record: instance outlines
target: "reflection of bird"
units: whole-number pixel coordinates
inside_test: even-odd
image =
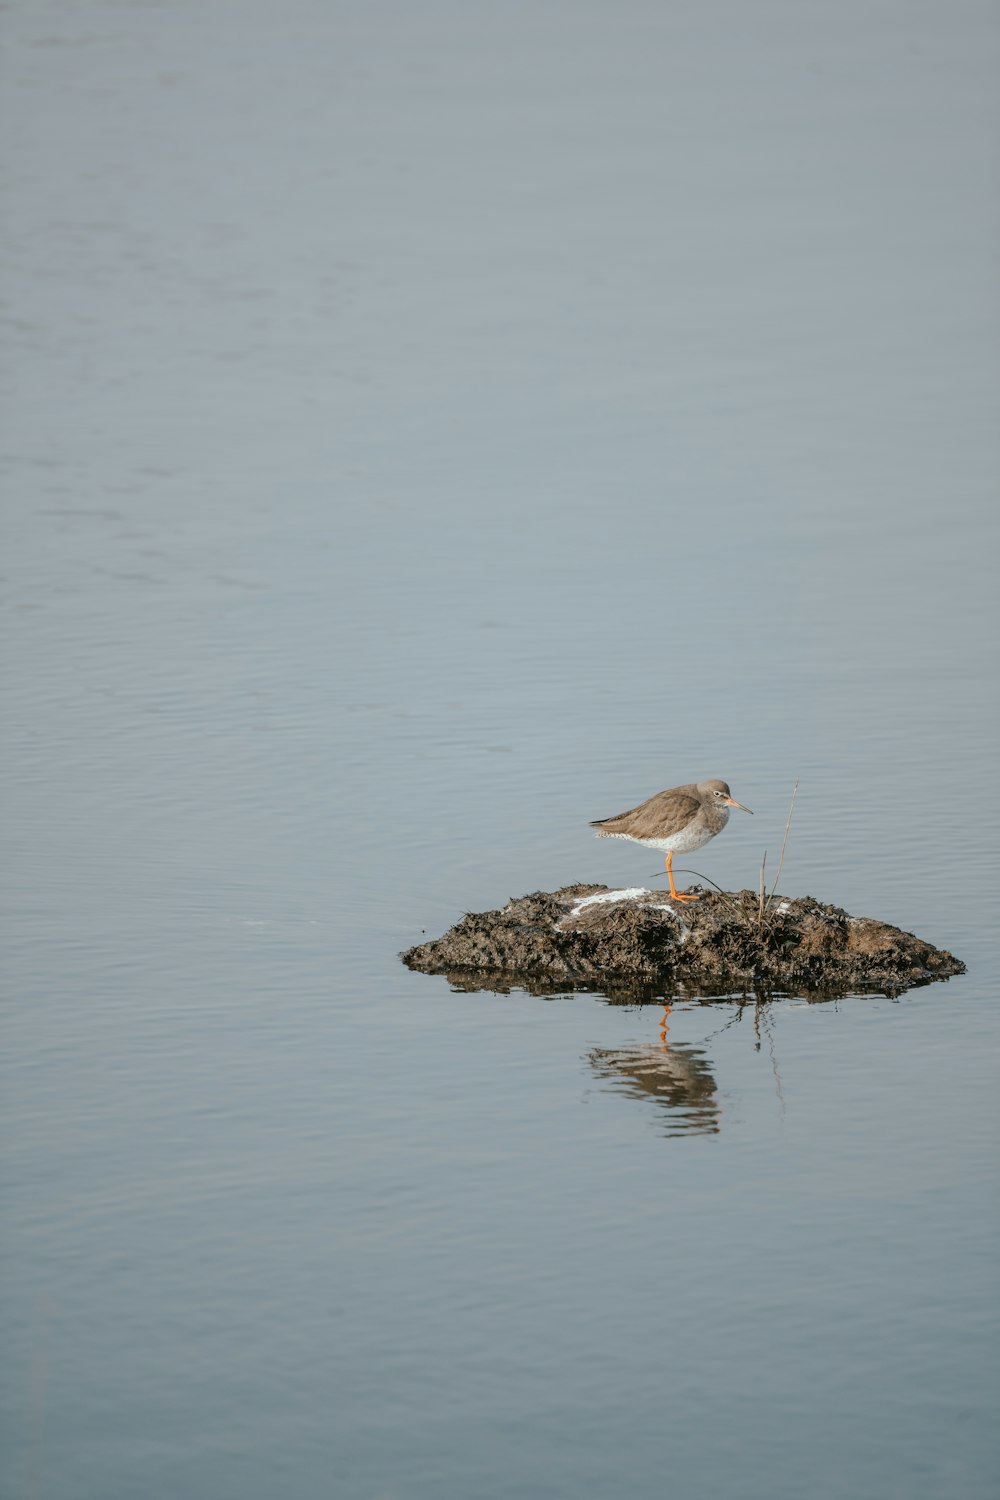
[[[664,1108],[668,1117],[668,1133],[673,1134],[690,1133],[695,1134],[718,1133],[720,1114],[715,1080],[701,1050],[681,1045],[670,1047],[664,1045],[612,1049],[596,1048],[588,1054],[588,1060],[598,1075],[623,1086],[632,1097],[653,1096]]]
[[[698,900],[696,895],[679,893],[675,886],[672,871],[673,853],[690,853],[708,842],[726,826],[731,806],[751,812],[732,798],[728,784],[720,780],[708,780],[697,784],[688,784],[660,792],[629,811],[591,824],[597,831],[597,836],[626,838],[666,853],[666,869],[669,882],[669,896],[676,900]]]

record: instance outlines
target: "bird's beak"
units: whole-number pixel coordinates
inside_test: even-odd
[[[725,799],[724,799],[727,805],[740,809],[752,815],[752,811],[736,801],[731,796]]]

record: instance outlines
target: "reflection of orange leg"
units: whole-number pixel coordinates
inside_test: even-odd
[[[660,1025],[660,1038],[665,1040],[666,1034],[669,1029],[668,1022],[668,1018],[671,1014],[672,1008],[670,1004],[665,1003]]]
[[[672,871],[673,850],[666,855],[666,870],[669,882],[669,894],[672,899],[683,901],[694,901],[700,899],[696,894],[685,894],[678,892],[675,886]]]

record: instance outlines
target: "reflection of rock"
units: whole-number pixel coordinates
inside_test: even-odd
[[[467,987],[504,988],[516,983],[537,986],[590,984],[606,993],[651,984],[675,990],[685,983],[711,992],[832,994],[863,990],[897,994],[914,986],[965,971],[962,962],[909,933],[870,918],[858,918],[810,898],[772,898],[761,921],[757,892],[703,893],[699,902],[674,903],[664,893],[637,889],[611,891],[602,886],[576,885],[552,893],[538,892],[511,901],[499,911],[467,915],[442,938],[410,949],[401,956],[412,969],[443,974]]]
[[[598,1076],[621,1086],[633,1097],[653,1097],[668,1115],[665,1122],[668,1134],[698,1134],[717,1133],[720,1127],[720,1114],[715,1081],[703,1054],[699,1049],[681,1044],[668,1047],[664,1044],[615,1049],[598,1048],[588,1053],[588,1060]]]

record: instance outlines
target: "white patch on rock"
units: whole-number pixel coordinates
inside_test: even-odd
[[[668,912],[675,920],[680,930],[679,942],[682,944],[686,942],[691,934],[691,929],[682,919],[675,905],[660,905],[649,909]]]
[[[619,890],[594,894],[581,899],[572,909],[569,915],[573,919],[584,909],[593,904],[615,902],[655,894],[646,888],[628,888]]]

